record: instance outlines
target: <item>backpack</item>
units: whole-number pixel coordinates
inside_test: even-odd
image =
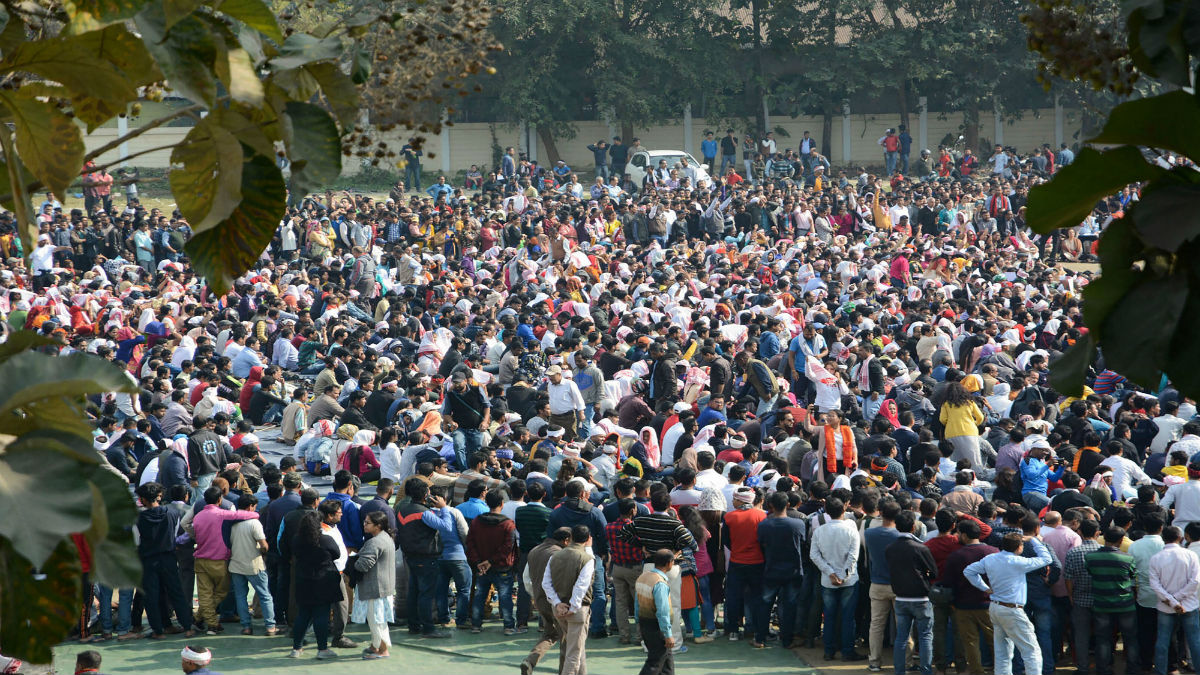
[[[803,483],[807,484],[816,479],[819,472],[820,464],[820,453],[814,448],[805,454],[801,460],[800,471],[800,478]]]
[[[802,563],[807,566],[813,565],[811,558],[811,544],[816,528],[829,522],[829,520],[823,509],[805,519],[806,530],[801,549]],[[817,524],[813,527],[813,521]]]

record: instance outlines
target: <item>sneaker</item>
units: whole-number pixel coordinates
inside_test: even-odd
[[[344,636],[333,642],[332,647],[343,648],[350,649],[357,648],[357,643]]]
[[[508,636],[515,635],[524,634],[528,632],[528,628],[524,627],[518,627],[514,628],[510,628],[504,629],[504,635]]]
[[[674,654],[678,654],[687,653],[688,649],[687,645],[679,644],[672,650]]]
[[[321,650],[316,654],[316,659],[321,660],[328,660],[337,658],[338,654],[330,649],[324,649],[326,650]]]
[[[302,657],[303,653],[303,649],[292,649],[289,654],[287,658],[297,659]]]
[[[739,641],[741,637],[739,632],[734,632],[728,633],[728,640],[732,642]]]
[[[471,634],[478,634],[482,633],[482,628],[478,626],[473,626],[470,630]]]
[[[882,670],[881,665],[875,664],[868,664],[868,670],[871,672],[881,672]]]
[[[694,644],[705,644],[713,642],[714,640],[713,638],[707,635],[702,635],[699,637],[694,637],[692,640]]]

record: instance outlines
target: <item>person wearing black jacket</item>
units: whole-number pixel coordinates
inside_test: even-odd
[[[428,484],[420,477],[411,477],[404,484],[405,494],[409,501],[403,502],[396,508],[397,534],[396,539],[408,569],[407,614],[410,634],[418,634],[426,638],[447,638],[447,633],[436,630],[433,615],[433,607],[439,571],[438,561],[442,551],[442,545],[438,531],[425,522],[425,514],[430,510],[426,504],[430,497]],[[445,506],[444,498],[434,497],[435,502],[440,502],[439,506]]]
[[[938,576],[937,566],[928,547],[912,534],[917,515],[911,511],[903,511],[896,518],[895,527],[903,535],[885,549],[885,557],[890,573],[891,587],[896,596],[894,604],[897,624],[897,635],[909,635],[914,623],[916,624],[919,652],[920,673],[932,673],[933,639],[933,608],[929,596],[932,581]],[[906,667],[906,640],[897,639],[894,648],[894,666],[896,675],[904,675]]]
[[[138,496],[144,509],[139,513],[136,526],[138,535],[138,553],[142,563],[142,584],[146,597],[145,606],[151,630],[151,639],[164,639],[168,617],[163,615],[162,608],[167,604],[174,608],[177,618],[187,637],[195,636],[190,591],[185,597],[175,552],[175,540],[182,517],[182,511],[161,504],[164,492],[161,484],[151,482],[139,487]],[[167,603],[163,602],[160,595],[165,589]]]
[[[192,489],[194,502],[200,502],[203,493],[211,484],[216,475],[228,462],[225,450],[225,442],[217,431],[217,420],[215,416],[196,423],[197,429],[188,437],[187,448],[187,462]]]
[[[295,595],[291,587],[294,558],[292,543],[300,520],[307,513],[314,512],[321,497],[319,492],[311,487],[300,492],[300,506],[288,512],[278,521],[273,520],[279,515],[268,508],[267,522],[269,527],[273,522],[278,522],[277,531],[274,538],[268,537],[268,543],[279,557],[280,594],[276,596],[277,612],[286,604],[288,621],[293,622],[298,613]]]
[[[732,383],[732,367],[728,359],[718,355],[715,348],[711,346],[706,346],[700,350],[705,364],[710,367],[710,394],[715,396],[719,394],[727,397],[731,394],[730,387]]]
[[[264,531],[269,548],[266,560],[270,590],[276,601],[276,621],[284,622],[291,605],[288,601],[290,589],[291,560],[282,558],[279,551],[279,533],[287,516],[303,507],[302,497],[300,493],[301,480],[298,473],[290,472],[282,477],[282,483],[285,493],[267,505],[262,515]]]

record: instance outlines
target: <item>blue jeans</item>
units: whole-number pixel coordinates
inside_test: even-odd
[[[1157,675],[1165,675],[1168,671],[1169,649],[1170,641],[1176,630],[1177,626],[1182,625],[1188,647],[1193,659],[1200,657],[1200,612],[1195,610],[1181,614],[1158,612],[1157,636],[1154,665]]]
[[[796,615],[795,608],[799,600],[802,581],[800,577],[786,580],[764,580],[762,586],[762,605],[757,622],[755,641],[761,644],[765,642],[767,636],[770,612],[773,605],[778,601],[780,626],[780,644],[785,647],[790,644],[795,634]]]
[[[118,599],[118,622],[116,628],[116,634],[128,633],[131,629],[132,618],[131,618],[134,589],[117,589]],[[102,630],[105,633],[113,633],[112,610],[112,601],[113,589],[99,584],[96,596],[100,605],[99,612]]]
[[[467,469],[468,458],[475,452],[479,451],[482,446],[482,432],[477,429],[467,429],[461,427],[452,433],[452,437],[454,441],[454,445],[457,467],[460,471]]]
[[[736,167],[736,155],[727,155],[723,154],[720,167],[716,175],[723,176],[727,165],[731,167]]]
[[[1054,673],[1055,664],[1052,635],[1052,627],[1055,622],[1055,617],[1052,603],[1048,598],[1028,601],[1025,607],[1025,612],[1033,624],[1036,637],[1042,657],[1042,675],[1050,675]],[[1020,658],[1015,658],[1014,663],[1020,663]],[[1028,673],[1028,675],[1038,675],[1035,673]]]
[[[894,642],[894,667],[896,675],[904,675],[906,671],[906,656],[907,638],[915,623],[919,658],[919,669],[922,675],[932,675],[933,671],[932,661],[933,643],[933,608],[930,600],[918,601],[906,601],[896,600],[894,604],[897,626],[897,630]]]
[[[483,622],[484,604],[492,587],[496,588],[499,599],[500,612],[504,628],[511,629],[515,627],[513,607],[513,588],[515,576],[512,568],[501,571],[493,570],[476,577],[476,587],[471,616],[471,625],[476,628],[482,627]]]
[[[896,151],[886,151],[884,156],[885,160],[886,172],[889,177],[894,174],[896,167],[899,153]]]
[[[1111,637],[1115,628],[1119,628],[1126,651],[1125,673],[1137,673],[1142,662],[1139,653],[1136,619],[1137,613],[1133,608],[1126,612],[1110,613],[1094,612],[1094,627],[1096,659],[1096,675],[1113,675],[1113,654],[1115,642]]]
[[[464,626],[468,624],[469,619],[472,578],[472,571],[466,560],[438,560],[439,575],[437,583],[437,623],[449,623],[449,582],[453,579],[456,589],[456,600],[455,621],[456,625]]]
[[[278,424],[282,419],[283,412],[284,408],[283,404],[277,403],[273,403],[269,409],[264,413],[263,420],[263,424]]]
[[[606,578],[603,561],[599,556],[594,556],[593,596],[591,610],[589,631],[593,633],[604,631],[606,627],[607,603],[606,590]]]
[[[715,609],[710,589],[710,578],[707,574],[697,578],[701,596],[701,613],[704,626],[709,630],[715,630],[716,626],[715,621]]]
[[[762,577],[764,564],[747,564],[730,562],[726,575],[725,628],[727,632],[735,632],[741,629],[743,615],[747,620],[746,633],[758,635],[758,623],[762,615],[761,607],[764,595]]]
[[[424,559],[406,558],[409,574],[409,580],[407,596],[407,617],[410,632],[433,633],[435,629],[433,610],[439,579],[439,561],[434,559]]]
[[[265,625],[269,629],[275,627],[275,616],[273,598],[268,587],[268,576],[265,569],[253,575],[247,575],[235,573],[231,574],[231,584],[235,595],[238,615],[243,628],[250,628],[252,624],[252,617],[249,606],[248,599],[249,588],[252,587],[259,600]]]
[[[848,585],[836,588],[822,587],[824,615],[823,641],[825,655],[832,656],[837,650],[839,644],[835,640],[835,634],[840,634],[840,647],[844,657],[854,656],[855,626],[855,608],[857,600],[857,584]]]
[[[190,488],[192,493],[192,503],[203,503],[203,494],[206,489],[211,486],[216,476],[216,472],[208,474],[201,474],[197,476],[197,486]]]

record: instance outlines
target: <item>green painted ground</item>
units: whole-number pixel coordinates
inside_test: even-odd
[[[446,641],[428,641],[409,638],[405,630],[394,630],[391,659],[363,662],[359,650],[338,650],[341,657],[336,662],[315,661],[315,647],[306,648],[306,657],[300,660],[287,659],[291,638],[230,636],[194,638],[187,642],[208,647],[216,654],[212,668],[227,675],[334,673],[488,673],[519,673],[518,665],[534,642],[533,633],[507,638],[501,635],[499,627],[487,627],[481,636],[459,631]],[[731,643],[719,640],[706,645],[689,645],[689,652],[676,656],[676,672],[687,675],[713,675],[733,673],[772,673],[809,670],[799,655],[778,647],[754,651],[747,642]],[[96,645],[65,644],[57,650],[56,672],[73,673],[75,653],[92,647],[103,655],[102,672],[109,674],[155,674],[180,672],[179,651],[185,642],[181,637],[160,641],[139,640],[125,643],[112,642]],[[589,641],[587,652],[588,673],[592,675],[626,675],[638,672],[645,658],[640,648],[620,645],[615,638]],[[552,651],[537,669],[537,673],[552,673],[557,663],[557,652]],[[365,647],[366,630],[350,631],[350,636]],[[804,651],[806,659],[820,658],[818,650]],[[845,671],[866,672],[865,663],[860,663]],[[227,629],[236,629],[236,624],[227,624]]]

